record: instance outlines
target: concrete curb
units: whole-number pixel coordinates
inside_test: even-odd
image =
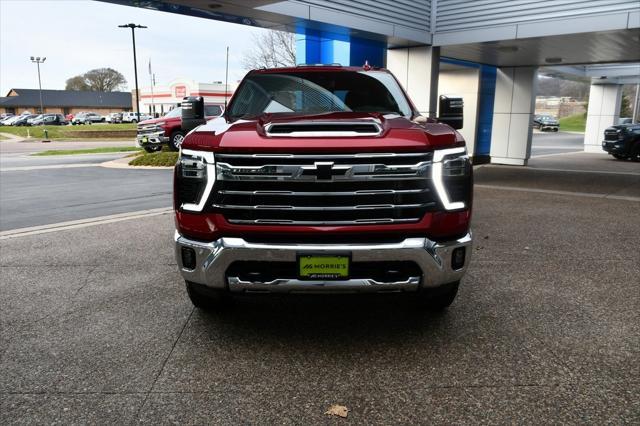
[[[0,133],[0,136],[6,138],[5,141],[14,142],[22,142],[26,140],[26,139],[16,135],[9,133]]]
[[[100,167],[120,169],[135,169],[154,170],[152,169],[161,170],[166,170],[173,169],[173,167],[155,166],[131,166],[128,164],[134,157],[126,157],[120,158],[115,160],[104,162],[100,164]]]

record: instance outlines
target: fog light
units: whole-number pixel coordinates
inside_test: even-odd
[[[184,268],[193,270],[196,266],[196,254],[194,249],[189,247],[182,247],[181,250],[182,264]]]
[[[458,270],[462,268],[464,266],[465,258],[466,251],[464,247],[460,247],[453,250],[452,255],[451,262],[451,266],[453,270]]]

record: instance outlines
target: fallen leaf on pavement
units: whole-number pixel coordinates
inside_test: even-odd
[[[346,418],[348,415],[349,410],[347,407],[340,405],[334,405],[336,404],[329,406],[329,409],[323,414],[327,415],[340,416],[338,417]]]

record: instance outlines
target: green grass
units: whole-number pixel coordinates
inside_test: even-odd
[[[562,131],[585,132],[586,122],[586,112],[581,114],[573,115],[559,119],[560,126],[560,130]]]
[[[51,156],[64,155],[87,154],[112,153],[125,152],[129,152],[133,151],[137,152],[141,151],[140,148],[134,147],[103,147],[101,148],[80,149],[66,150],[49,150],[32,154],[32,156]]]
[[[74,138],[74,132],[83,131],[101,131],[103,132],[111,130],[135,130],[137,125],[130,123],[122,123],[118,124],[99,124],[87,125],[65,126],[0,126],[0,133],[7,133],[22,137],[27,137],[27,135],[34,138],[40,139],[44,138],[44,130],[47,129],[49,139],[65,139]]]
[[[28,133],[31,137],[38,138],[44,138],[44,129],[47,129],[49,137],[53,139],[61,138],[62,136],[61,128],[66,126],[40,126],[32,127],[20,126],[16,127],[12,126],[0,126],[0,133],[6,133],[11,134],[22,137],[27,137]]]
[[[117,130],[135,130],[137,125],[134,123],[116,123],[112,124],[107,123],[107,124],[78,125],[66,126],[56,126],[59,127],[63,127],[66,131],[70,132],[79,131],[94,131]]]
[[[130,160],[129,165],[136,166],[155,166],[172,167],[176,164],[178,157],[178,152],[164,151],[149,153],[145,153],[141,155],[136,157],[131,161]]]

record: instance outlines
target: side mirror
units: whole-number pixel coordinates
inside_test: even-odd
[[[195,97],[185,97],[181,104],[182,110],[181,114],[182,122],[181,126],[182,130],[185,134],[189,132],[193,129],[201,125],[206,123],[204,112],[204,99],[200,95]]]
[[[438,121],[449,125],[455,129],[461,129],[463,126],[463,99],[459,97],[448,97],[442,94],[439,98],[439,114]]]

